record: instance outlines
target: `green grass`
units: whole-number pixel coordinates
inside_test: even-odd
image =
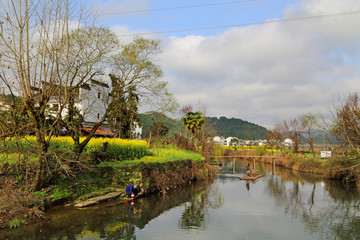
[[[152,156],[146,156],[140,159],[111,162],[106,162],[99,164],[99,166],[104,167],[104,166],[121,167],[127,165],[136,165],[142,163],[164,163],[182,160],[184,160],[203,161],[204,159],[200,154],[189,151],[178,149],[173,148],[169,149],[159,148],[155,148],[157,149],[151,149],[150,152],[154,155]]]
[[[20,163],[23,161],[32,162],[36,162],[38,161],[38,157],[26,155],[18,153],[12,153],[10,154],[0,154],[0,167],[4,166],[6,164],[11,165],[15,165]]]

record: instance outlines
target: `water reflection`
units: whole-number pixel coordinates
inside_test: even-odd
[[[54,209],[50,210],[51,221],[30,226],[26,226],[20,229],[0,231],[0,239],[101,239],[136,239],[135,232],[136,229],[141,229],[153,219],[157,217],[167,210],[185,203],[185,208],[183,226],[199,226],[203,223],[204,209],[216,202],[209,198],[209,192],[207,189],[210,184],[194,184],[189,186],[173,191],[165,195],[155,195],[126,202],[127,203],[114,201],[87,209],[75,209],[71,207]]]
[[[181,229],[185,229],[200,228],[204,226],[205,222],[205,213],[209,208],[216,209],[221,207],[224,203],[224,198],[218,188],[209,188],[204,191],[192,197],[190,201],[185,203],[184,206],[185,209],[181,216],[180,225]]]
[[[288,171],[285,175],[275,176],[269,176],[266,178],[268,194],[275,198],[277,206],[285,211],[285,213],[302,220],[309,232],[319,234],[322,239],[360,239],[360,230],[359,193],[354,186],[345,185],[325,180],[316,182],[314,176],[301,174]]]
[[[278,167],[274,168],[271,164],[262,164],[256,163],[255,168],[262,173],[266,173],[266,177],[262,180],[266,183],[265,194],[275,199],[275,205],[286,214],[290,214],[294,218],[301,219],[308,231],[312,234],[318,235],[320,239],[360,239],[360,194],[355,185],[345,185],[335,181],[325,180],[316,175],[300,172]],[[241,161],[237,162],[235,166],[233,160],[223,159],[223,165],[227,168],[227,172],[234,172],[235,174],[243,172],[247,162]],[[246,190],[250,192],[250,181],[246,181]]]
[[[223,159],[223,172],[212,185],[195,184],[182,188],[161,196],[150,196],[125,203],[114,201],[91,208],[85,209],[62,208],[50,210],[51,221],[14,230],[0,230],[0,239],[170,239],[217,239],[221,238],[238,239],[360,239],[360,195],[356,187],[325,180],[315,175],[292,171],[282,168],[275,168],[270,164],[255,164],[255,169],[266,176],[255,181],[243,181],[239,179],[245,172],[247,162],[236,159]]]

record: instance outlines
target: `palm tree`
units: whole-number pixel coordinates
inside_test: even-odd
[[[183,119],[183,123],[186,127],[186,129],[190,131],[194,134],[199,130],[200,130],[205,121],[204,117],[203,117],[201,112],[188,112],[184,118]]]

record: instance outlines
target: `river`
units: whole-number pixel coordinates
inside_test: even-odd
[[[71,207],[60,207],[48,211],[49,221],[22,227],[18,229],[8,229],[0,230],[0,239],[134,239],[155,239],[205,239],[249,239],[253,240],[276,239],[360,239],[360,195],[354,186],[346,185],[322,179],[313,175],[305,174],[281,168],[274,168],[270,165],[256,163],[256,170],[266,175],[255,181],[246,182],[239,179],[245,172],[245,163],[238,160],[224,159],[222,172],[216,180],[209,184],[201,184],[197,183],[171,191],[164,195],[153,195],[126,203],[118,201],[113,201],[86,209],[75,209]]]

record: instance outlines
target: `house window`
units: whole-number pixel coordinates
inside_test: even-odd
[[[102,93],[98,92],[98,99],[101,99],[101,94]]]

